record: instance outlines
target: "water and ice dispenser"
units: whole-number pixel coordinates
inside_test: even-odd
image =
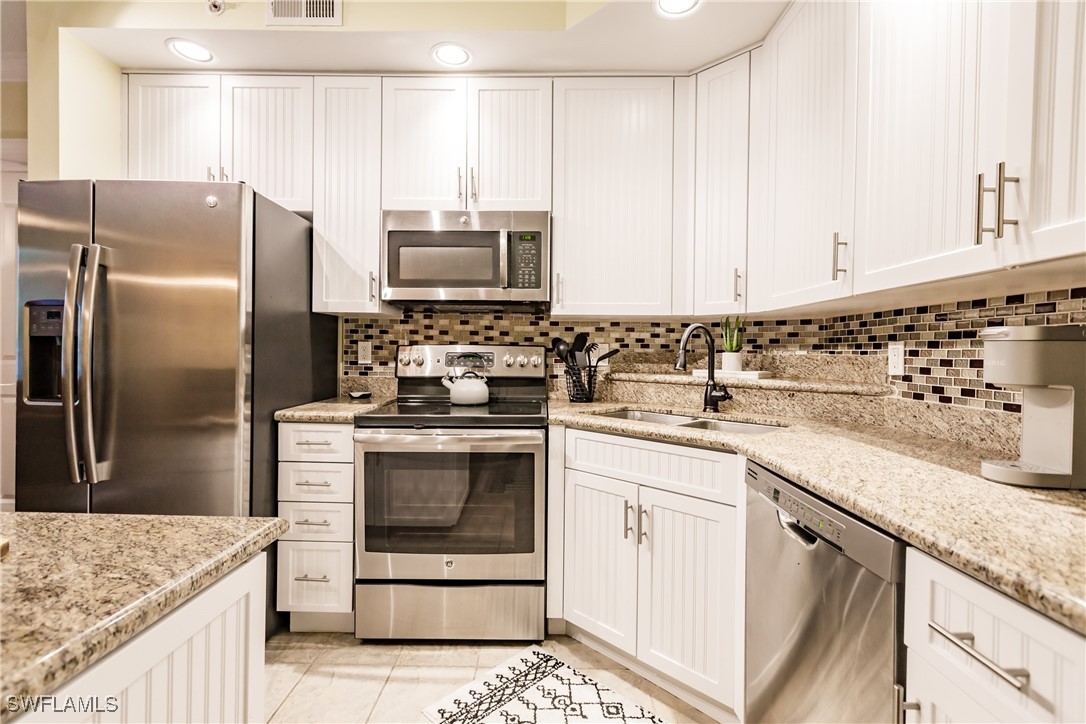
[[[38,300],[27,302],[24,306],[24,363],[23,368],[24,396],[28,402],[60,402],[60,393],[63,305],[61,300]]]

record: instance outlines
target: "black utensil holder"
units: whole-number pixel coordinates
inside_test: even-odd
[[[566,366],[565,371],[566,384],[570,402],[593,402],[597,375],[595,368],[583,368]]]

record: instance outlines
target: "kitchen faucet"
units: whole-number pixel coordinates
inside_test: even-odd
[[[721,384],[718,388],[715,378],[715,346],[712,333],[704,324],[695,323],[687,327],[681,338],[675,366],[675,370],[686,370],[686,350],[688,342],[693,333],[700,330],[709,345],[708,379],[705,387],[703,412],[719,412],[718,406],[720,402],[724,402],[732,399],[732,395],[728,391],[726,385]]]

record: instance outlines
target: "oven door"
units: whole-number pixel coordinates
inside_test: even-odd
[[[359,579],[433,580],[543,580],[544,570],[544,519],[545,431],[539,430],[485,429],[355,430],[356,544]]]

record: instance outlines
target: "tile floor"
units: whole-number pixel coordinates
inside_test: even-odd
[[[471,682],[525,648],[526,644],[438,644],[420,645],[372,643],[360,644],[352,635],[284,633],[274,636],[266,644],[265,689],[265,714],[269,722],[378,722],[402,724],[427,721],[420,711],[464,684]],[[643,678],[567,636],[549,637],[541,646],[580,671],[669,722],[710,722],[714,720]]]

